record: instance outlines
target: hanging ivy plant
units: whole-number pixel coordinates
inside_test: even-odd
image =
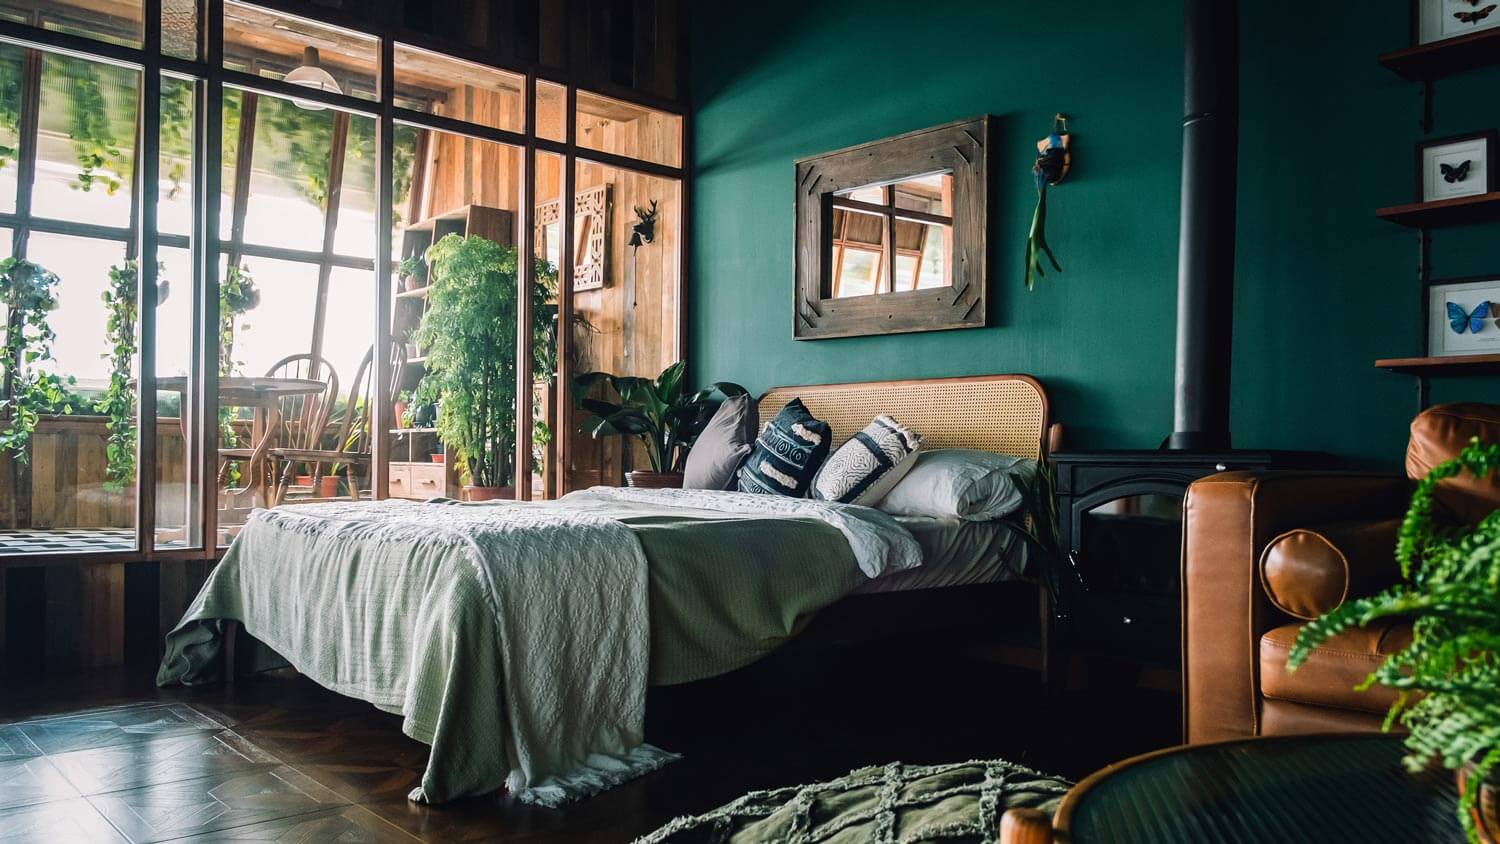
[[[111,127],[96,63],[81,59],[62,59],[62,68],[67,83],[69,111],[69,134],[80,169],[72,187],[89,193],[98,184],[111,196],[125,183],[124,168],[120,161],[122,154]]]
[[[49,324],[49,315],[58,305],[56,290],[59,278],[35,263],[15,258],[0,260],[0,297],[8,311],[0,370],[5,392],[0,397],[0,450],[9,451],[17,463],[29,462],[28,446],[42,413],[59,411],[72,413],[69,387],[74,381],[42,370],[43,363],[53,360],[52,345],[57,336]]]
[[[137,434],[135,397],[131,384],[132,369],[138,350],[136,328],[138,320],[138,263],[131,259],[109,270],[109,285],[102,295],[107,311],[106,338],[111,350],[103,356],[111,367],[109,386],[94,407],[95,411],[107,415],[109,435],[106,444],[106,489],[119,491],[135,479],[135,457]],[[160,280],[165,265],[158,263],[158,289],[165,290],[165,282]]]
[[[238,324],[239,317],[258,306],[261,297],[249,272],[242,265],[228,266],[219,286],[219,338],[220,346],[219,373],[221,377],[231,376],[244,362],[233,360],[237,331],[250,328],[249,324]],[[238,438],[233,426],[234,414],[230,409],[221,407],[219,411],[219,425],[220,447],[233,448],[238,446]],[[230,465],[224,479],[231,488],[239,483],[240,475],[238,465]]]

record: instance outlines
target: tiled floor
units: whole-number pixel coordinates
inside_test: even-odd
[[[290,766],[208,714],[186,703],[141,703],[114,708],[21,722],[0,727],[0,842],[13,840],[104,842],[215,841],[327,841],[354,842],[412,841],[413,837],[298,768]]]
[[[1123,757],[1176,742],[1179,719],[1176,695],[1133,691],[1111,684],[1054,698],[1040,692],[1034,672],[996,664],[964,648],[916,641],[883,647],[788,654],[713,680],[651,691],[647,701],[647,740],[685,755],[683,761],[560,810],[528,806],[500,793],[430,807],[405,800],[427,764],[428,749],[400,732],[401,719],[293,676],[244,678],[232,686],[157,689],[149,671],[98,671],[89,676],[0,683],[0,842],[295,841],[482,841],[509,844],[617,844],[632,840],[682,814],[702,813],[749,790],[824,780],[861,766],[900,760],[918,765],[997,757],[1075,778]]]

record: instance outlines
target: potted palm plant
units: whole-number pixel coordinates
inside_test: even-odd
[[[437,435],[459,464],[466,480],[464,494],[469,501],[514,497],[515,465],[516,348],[518,251],[476,235],[448,234],[426,252],[429,284],[428,308],[413,339],[427,354],[427,370],[413,400],[425,403],[441,398],[442,409],[436,420]],[[535,359],[538,369],[550,359],[550,327],[540,318],[556,289],[556,270],[547,262],[538,262],[535,281],[531,287]]]
[[[1419,483],[1401,527],[1396,552],[1403,582],[1381,594],[1348,602],[1304,627],[1288,659],[1293,670],[1306,660],[1312,648],[1341,631],[1392,616],[1413,619],[1413,639],[1405,649],[1388,657],[1367,679],[1361,689],[1379,683],[1401,693],[1387,715],[1386,729],[1398,722],[1408,728],[1406,765],[1416,771],[1436,760],[1457,773],[1460,787],[1459,818],[1471,842],[1500,842],[1494,774],[1500,761],[1500,509],[1470,528],[1438,527],[1433,518],[1433,492],[1443,480],[1468,472],[1483,478],[1500,467],[1500,444],[1480,444],[1476,438],[1453,459],[1438,465]]]
[[[575,402],[593,415],[583,421],[581,430],[596,438],[613,435],[636,437],[643,444],[651,466],[651,471],[637,470],[626,473],[626,483],[633,487],[680,487],[682,483],[682,465],[688,452],[717,409],[713,396],[717,392],[729,397],[747,394],[746,388],[731,382],[718,382],[693,392],[688,392],[684,381],[685,363],[679,362],[667,367],[656,379],[591,372],[574,378]],[[607,382],[619,401],[610,401],[586,395],[597,385]]]

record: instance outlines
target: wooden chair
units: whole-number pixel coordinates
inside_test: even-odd
[[[324,358],[308,353],[286,356],[272,366],[265,375],[270,378],[321,380],[325,386],[322,392],[285,396],[278,401],[279,420],[275,430],[268,432],[271,441],[292,448],[316,447],[321,441],[331,412],[333,398],[339,393],[339,380],[333,367]],[[251,465],[248,470],[254,475],[248,485],[264,490],[265,506],[274,506],[279,500],[279,493],[273,498],[270,493],[275,479],[276,449],[272,449],[264,466]],[[230,463],[251,461],[255,454],[257,442],[246,447],[219,448],[221,484]]]
[[[315,491],[326,467],[341,466],[352,497],[358,497],[360,488],[355,479],[355,466],[361,467],[361,477],[367,477],[372,458],[372,433],[375,374],[373,345],[363,358],[351,386],[342,419],[331,442],[331,449],[320,442],[308,447],[291,446],[272,449],[271,454],[284,465],[277,493],[278,501],[285,494],[293,477],[292,469],[298,465],[309,465]],[[406,360],[405,350],[400,344],[392,343],[388,395],[394,397],[399,390]]]

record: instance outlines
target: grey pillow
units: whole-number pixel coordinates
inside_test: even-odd
[[[688,454],[684,468],[683,488],[722,490],[732,488],[738,468],[752,450],[758,431],[758,408],[750,395],[741,395],[726,399],[720,406]]]

